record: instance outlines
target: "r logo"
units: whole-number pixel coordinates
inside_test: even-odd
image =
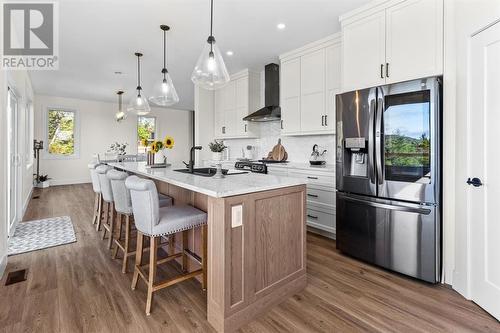
[[[54,55],[54,3],[3,3],[3,56],[50,56]]]

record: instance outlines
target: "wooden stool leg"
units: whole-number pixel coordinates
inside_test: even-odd
[[[202,289],[205,290],[207,289],[207,275],[208,277],[207,270],[208,262],[207,245],[208,227],[205,223],[205,225],[203,225],[201,229],[202,243],[202,268],[203,272],[202,277]]]
[[[151,307],[153,298],[153,287],[155,279],[156,274],[157,262],[157,251],[158,241],[159,237],[150,237],[150,259],[149,266],[148,287],[146,307],[146,315],[150,315],[151,311]]]
[[[138,282],[139,274],[139,267],[140,267],[142,263],[143,251],[144,239],[144,235],[139,231],[137,231],[137,236],[136,257],[135,262],[134,273],[131,288],[133,290],[135,290]]]
[[[99,198],[98,213],[96,231],[100,231],[102,219],[103,211],[103,204],[102,195],[103,194],[99,193]]]
[[[123,257],[122,269],[122,273],[126,273],[127,271],[127,267],[129,252],[129,245],[131,228],[130,227],[130,216],[126,214],[125,219],[125,242],[124,247],[125,249]]]
[[[104,212],[104,218],[103,223],[106,224],[108,223],[109,217],[109,212],[110,204],[107,202],[105,202],[104,205],[105,205]],[[104,241],[106,234],[106,228],[104,228],[103,235],[102,234],[102,238]]]
[[[168,255],[173,255],[175,252],[175,234],[169,236],[168,247]]]
[[[189,248],[188,243],[188,230],[184,230],[186,231],[182,231],[182,270],[183,272],[187,272],[188,268],[188,258],[186,254],[185,255],[185,250]]]
[[[115,223],[114,222],[115,218],[114,213],[115,209],[114,208],[114,203],[111,203],[110,206],[111,206],[110,213],[109,233],[108,248],[110,249],[112,248],[114,233],[114,227]]]
[[[121,240],[122,222],[122,215],[123,214],[117,213],[118,231],[118,235],[117,239],[120,240]],[[116,259],[117,253],[119,249],[120,248],[116,245],[114,249],[112,259]]]
[[[99,197],[99,194],[97,193],[95,193],[95,197],[94,208],[93,213],[92,224],[95,224],[97,222],[98,216]]]

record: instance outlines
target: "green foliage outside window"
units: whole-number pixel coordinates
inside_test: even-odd
[[[144,143],[149,142],[153,140],[155,135],[155,118],[153,117],[143,117],[139,116],[138,119],[137,133],[138,141],[138,147],[143,150],[145,147]]]
[[[54,110],[48,110],[48,152],[55,155],[64,155],[68,156],[75,154],[74,139],[75,113],[70,111]]]
[[[389,166],[405,166],[409,167],[411,166],[415,167],[428,166],[430,165],[430,141],[424,132],[420,138],[414,138],[403,135],[400,131],[395,131],[395,133],[391,135],[386,135],[385,140],[385,156],[386,154],[385,163]]]

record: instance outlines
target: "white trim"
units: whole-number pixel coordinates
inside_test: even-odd
[[[31,186],[30,190],[27,196],[24,200],[22,211],[22,218],[20,219],[23,219],[30,201],[31,201],[32,196],[33,192],[33,186]]]
[[[53,106],[43,107],[42,105],[42,118],[43,128],[44,148],[40,157],[45,160],[71,160],[80,158],[80,116],[78,110],[66,107]],[[48,112],[54,110],[58,111],[73,112],[75,116],[74,117],[74,153],[71,155],[57,155],[49,154],[48,151],[49,142],[48,137],[48,123],[47,125],[48,117]]]
[[[0,261],[0,279],[2,279],[6,268],[7,264],[8,257],[7,254],[3,256]]]
[[[280,61],[284,61],[292,59],[303,55],[307,53],[315,51],[333,45],[341,43],[341,34],[340,32],[328,36],[319,40],[309,43],[298,48],[287,52],[280,55],[279,56]]]
[[[86,178],[84,179],[62,179],[58,180],[50,179],[50,186],[73,185],[76,184],[80,184],[91,183],[91,182],[90,178]]]

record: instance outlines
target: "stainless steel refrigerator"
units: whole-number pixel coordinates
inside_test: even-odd
[[[344,93],[336,96],[337,135],[336,148],[336,224],[337,248],[344,253],[367,262],[410,276],[433,283],[440,281],[441,261],[441,150],[442,89],[440,77],[433,77]]]

